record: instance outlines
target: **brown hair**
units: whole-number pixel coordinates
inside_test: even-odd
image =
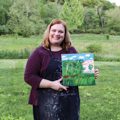
[[[58,19],[53,19],[49,25],[48,26],[44,34],[43,40],[43,44],[45,48],[50,49],[49,35],[49,34],[51,27],[52,26],[56,24],[62,24],[64,26],[65,30],[65,36],[63,42],[61,44],[62,49],[66,51],[67,51],[68,48],[71,47],[71,43],[69,31],[68,31],[66,23],[62,20]]]

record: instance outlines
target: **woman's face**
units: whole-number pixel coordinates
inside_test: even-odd
[[[55,25],[51,26],[49,34],[49,40],[51,45],[60,45],[64,39],[65,35],[65,29],[63,25],[61,24],[53,24]]]

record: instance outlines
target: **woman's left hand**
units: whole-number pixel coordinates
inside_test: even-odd
[[[95,69],[95,78],[96,80],[99,75],[99,69]]]

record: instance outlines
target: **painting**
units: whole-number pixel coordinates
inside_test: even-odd
[[[95,85],[96,83],[95,84],[94,69],[94,54],[92,53],[76,53],[74,54],[62,54],[61,59],[62,57],[62,71],[63,81],[63,85],[68,86],[84,86]]]

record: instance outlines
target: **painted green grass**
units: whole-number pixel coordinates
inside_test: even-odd
[[[62,61],[62,72],[63,78],[64,82],[63,80],[63,85],[68,86],[84,86],[95,85],[94,73],[93,75],[93,73],[89,74],[91,73],[83,73],[84,67],[83,69],[82,62],[78,60],[74,61],[75,60],[71,61],[69,60],[67,61]]]
[[[95,62],[95,67],[98,67],[100,70],[100,75],[98,79],[96,81],[96,86],[90,86],[80,87],[81,105],[81,120],[120,120],[120,80],[120,62]],[[27,104],[30,87],[24,82],[23,78],[24,68],[26,61],[27,60],[0,60],[0,120],[32,120],[32,110],[31,106]]]

